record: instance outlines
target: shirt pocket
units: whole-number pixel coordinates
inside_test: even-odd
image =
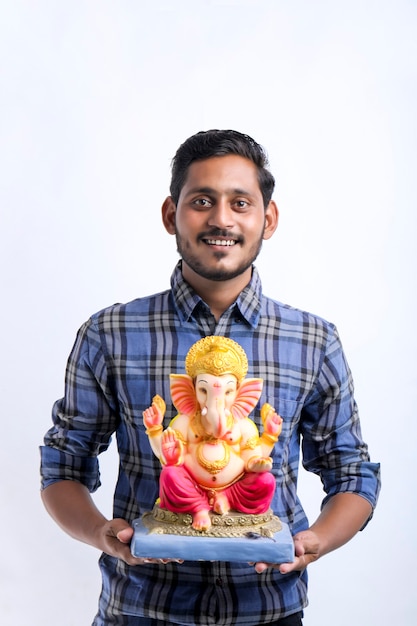
[[[299,427],[300,418],[303,407],[303,402],[280,397],[268,397],[265,401],[273,406],[275,410],[281,417],[283,421],[282,426],[282,430],[277,442],[272,450],[271,455],[275,461],[282,463],[288,463],[294,456],[299,456],[299,448],[300,444]]]

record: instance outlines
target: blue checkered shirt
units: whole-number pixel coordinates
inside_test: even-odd
[[[273,511],[289,526],[293,534],[308,527],[307,519],[297,495],[297,477],[301,449],[304,468],[320,476],[327,498],[341,492],[352,492],[363,496],[375,507],[379,488],[379,465],[370,461],[367,447],[362,438],[351,376],[335,326],[320,318],[269,299],[262,294],[261,282],[255,267],[250,283],[217,323],[206,305],[183,279],[180,262],[172,275],[170,290],[125,304],[114,305],[92,316],[80,329],[67,365],[65,395],[53,407],[53,426],[47,433],[41,451],[43,488],[59,480],[79,480],[93,493],[100,485],[98,457],[108,446],[115,432],[120,456],[120,471],[114,497],[114,516],[131,521],[152,508],[158,495],[159,462],[152,453],[142,420],[142,413],[157,393],[167,401],[166,426],[176,413],[170,402],[169,373],[184,373],[185,357],[191,345],[202,337],[212,334],[230,336],[244,348],[249,362],[248,376],[263,378],[264,386],[259,404],[251,416],[261,429],[259,407],[266,401],[283,417],[283,431],[272,453],[277,488],[272,504]],[[94,626],[131,623],[120,616],[141,616],[171,623],[201,626],[259,625],[267,623],[302,609],[307,603],[307,572],[284,575],[273,569],[258,575],[250,564],[227,562],[186,562],[179,564],[130,566],[106,554],[100,558],[103,585]]]

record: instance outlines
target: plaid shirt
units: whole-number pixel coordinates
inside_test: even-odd
[[[248,377],[261,377],[265,384],[259,404],[251,416],[260,428],[260,405],[269,402],[283,418],[283,431],[272,453],[277,486],[272,505],[274,512],[289,525],[293,534],[308,527],[308,521],[297,496],[297,478],[301,443],[303,466],[321,477],[327,498],[341,492],[355,492],[375,506],[379,487],[379,465],[370,462],[367,447],[362,439],[351,377],[335,327],[320,318],[263,297],[259,275],[254,267],[251,282],[217,323],[206,305],[183,279],[180,262],[172,275],[170,290],[125,304],[112,306],[96,314],[80,329],[67,366],[65,396],[53,406],[53,426],[46,435],[42,453],[42,487],[63,479],[78,480],[94,492],[100,485],[98,455],[108,448],[112,435],[116,433],[120,458],[120,471],[114,497],[114,516],[131,521],[152,508],[158,495],[159,462],[152,453],[142,420],[142,412],[157,393],[167,401],[165,427],[176,413],[170,402],[169,373],[184,373],[185,357],[191,345],[202,337],[211,334],[230,336],[244,348],[249,360]],[[284,576],[274,569],[258,575],[250,565],[226,562],[187,562],[180,564],[129,566],[108,555],[102,555],[100,562],[104,584],[94,625],[125,624],[120,615],[142,616],[187,625],[247,625],[264,624],[302,609],[307,603],[307,571]]]

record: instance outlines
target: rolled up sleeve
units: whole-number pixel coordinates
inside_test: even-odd
[[[354,397],[354,389],[352,377],[336,329],[328,339],[326,350],[314,390],[303,408],[303,464],[306,469],[320,476],[326,494],[322,506],[333,496],[338,493],[354,493],[368,500],[373,508],[376,506],[380,489],[380,464],[371,462],[367,444],[363,441],[357,406]]]
[[[61,480],[75,480],[82,483],[93,493],[100,485],[98,455],[109,446],[112,434],[117,426],[117,408],[99,333],[92,320],[81,326],[67,364],[65,383],[65,396],[54,404],[52,412],[53,425],[45,435],[44,444],[41,448],[41,482],[42,488]]]

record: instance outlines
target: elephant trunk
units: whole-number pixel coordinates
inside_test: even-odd
[[[230,416],[230,411],[225,406],[224,399],[218,396],[210,403],[203,408],[201,413],[203,422],[203,427],[207,433],[217,439],[223,438],[230,428],[228,417]]]

